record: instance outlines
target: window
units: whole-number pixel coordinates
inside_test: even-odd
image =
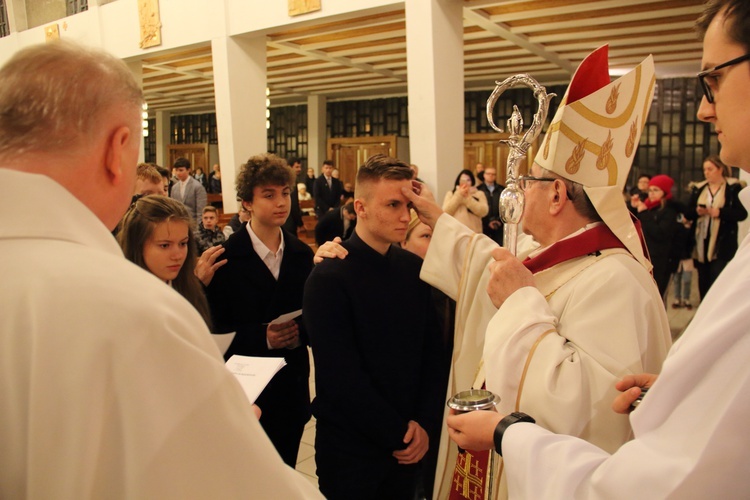
[[[66,0],[66,15],[70,16],[78,13],[83,12],[88,10],[88,0]]]
[[[10,35],[10,28],[9,26],[5,0],[0,0],[0,37],[4,37]]]

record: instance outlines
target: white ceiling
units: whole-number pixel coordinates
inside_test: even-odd
[[[466,90],[492,89],[495,81],[520,72],[530,73],[543,84],[566,83],[581,60],[593,49],[605,43],[610,43],[610,65],[614,72],[624,73],[650,54],[654,55],[658,78],[693,75],[700,69],[701,46],[692,27],[703,8],[703,0],[464,0],[464,73]],[[407,91],[406,33],[404,9],[396,9],[270,33],[267,37],[267,67],[272,106],[306,103],[308,95],[324,95],[330,100],[405,95]],[[152,56],[143,60],[144,91],[151,111],[168,110],[176,114],[214,110],[213,70],[210,44]]]

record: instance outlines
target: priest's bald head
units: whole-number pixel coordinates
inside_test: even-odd
[[[144,99],[140,88],[125,64],[114,56],[68,42],[59,41],[30,47],[17,52],[0,70],[0,163],[6,168],[45,175],[62,185],[85,205],[110,229],[114,227],[128,206],[134,189],[137,163],[141,142],[141,105]]]

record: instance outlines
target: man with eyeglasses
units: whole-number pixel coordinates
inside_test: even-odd
[[[747,423],[750,418],[750,339],[747,326],[750,304],[747,299],[750,276],[750,240],[746,236],[737,253],[706,296],[693,320],[669,354],[660,377],[643,374],[624,378],[616,387],[623,392],[611,407],[626,414],[646,387],[648,392],[631,416],[635,438],[613,453],[576,438],[553,434],[533,424],[503,425],[504,415],[482,412],[448,417],[449,431],[458,444],[465,447],[494,448],[503,455],[512,498],[745,498],[750,490],[750,455],[747,451]],[[750,86],[750,65],[745,61],[727,64],[750,52],[750,4],[745,0],[710,0],[697,25],[704,47],[703,68],[711,68],[698,77],[709,85],[698,111],[699,119],[713,124],[719,137],[722,160],[750,172],[750,142],[746,138],[750,125],[750,109],[747,105],[747,90]],[[750,203],[750,190],[744,189],[739,196],[747,207]]]
[[[553,432],[577,436],[611,453],[633,436],[627,417],[610,411],[610,404],[617,393],[613,385],[626,374],[659,370],[672,341],[663,302],[649,271],[651,267],[637,229],[621,196],[653,94],[654,68],[650,57],[617,81],[610,84],[606,45],[590,54],[579,66],[527,176],[519,180],[526,196],[521,228],[537,245],[531,251],[518,249],[523,262],[483,235],[471,236],[455,220],[441,212],[423,196],[409,195],[423,221],[435,228],[420,277],[458,301],[454,361],[448,395],[482,385],[499,396],[498,415],[512,414],[503,424],[534,421]],[[440,499],[462,487],[463,476],[453,473],[453,464],[467,462],[466,453],[456,462],[456,449],[444,435],[440,457],[451,457],[438,466]],[[471,452],[471,463],[481,459],[489,446]],[[506,476],[501,474],[500,497],[506,493]]]

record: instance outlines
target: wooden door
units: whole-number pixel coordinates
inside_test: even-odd
[[[397,145],[396,136],[372,136],[370,137],[346,138],[334,138],[328,139],[327,144],[328,157],[334,161],[335,168],[339,169],[341,181],[355,183],[357,169],[371,156],[377,154],[384,154],[390,156],[397,157]]]
[[[497,182],[504,185],[506,181],[507,173],[507,160],[509,148],[506,144],[498,142],[508,138],[509,134],[491,133],[486,134],[466,134],[464,146],[464,168],[474,171],[477,163],[482,163],[485,167],[492,166],[496,168],[497,172]],[[531,163],[536,153],[538,142],[538,138],[529,149],[526,159],[520,166],[519,175],[525,175],[528,171],[528,167]]]
[[[205,175],[209,175],[210,171],[208,147],[208,143],[202,143],[198,144],[190,144],[168,145],[169,164],[166,168],[171,168],[177,158],[183,157],[190,161],[192,170],[195,171],[196,168],[202,168]]]
[[[340,173],[340,180],[344,183],[350,182],[353,186],[356,178],[356,173],[359,165],[361,165],[359,160],[361,152],[360,150],[361,146],[359,145],[354,145],[344,144],[340,145],[336,155],[332,157]]]

